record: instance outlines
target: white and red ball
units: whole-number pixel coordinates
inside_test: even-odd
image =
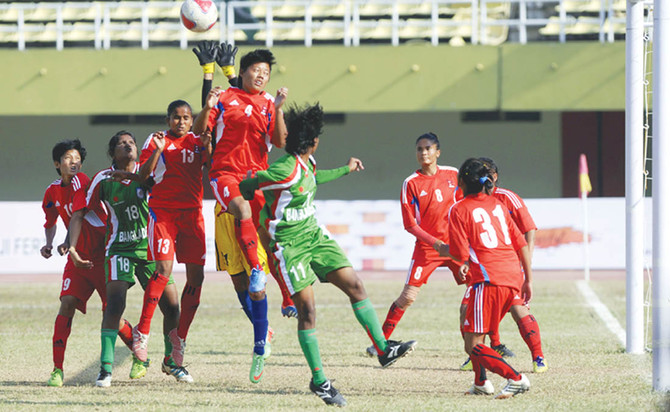
[[[205,32],[214,26],[218,19],[218,12],[216,4],[210,0],[185,0],[181,7],[181,20],[183,25],[188,29],[195,32]]]

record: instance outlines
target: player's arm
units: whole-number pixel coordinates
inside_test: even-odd
[[[346,165],[339,168],[324,170],[316,170],[316,181],[317,185],[329,182],[335,180],[355,171],[360,171],[365,170],[361,160],[357,158],[351,157]]]
[[[529,252],[529,256],[532,263],[532,255],[533,257],[535,239],[536,229],[531,229],[533,230],[530,230],[524,234],[525,239],[528,246]]]
[[[275,118],[273,132],[271,139],[272,144],[276,147],[281,148],[285,146],[288,133],[284,118],[282,107],[286,100],[288,93],[288,88],[282,87],[277,92],[274,103],[275,109]]]
[[[217,104],[219,100],[220,94],[224,91],[218,86],[209,91],[206,99],[202,109],[196,118],[193,124],[193,133],[196,135],[201,135],[207,130],[211,112]]]
[[[138,173],[140,182],[145,182],[149,177],[155,168],[162,153],[165,147],[165,134],[163,131],[154,132],[151,137],[154,149],[150,156],[143,162]]]
[[[62,256],[67,253],[68,250],[70,245],[70,236],[69,229],[64,240],[61,244],[57,246],[57,250],[60,255]]]
[[[82,259],[78,253],[76,248],[81,231],[85,209],[79,209],[72,214],[69,227],[70,243],[68,250],[73,263],[76,267],[83,268],[92,268],[93,264],[91,261]]]
[[[532,286],[532,277],[533,279],[531,264],[531,255],[527,244],[517,251],[517,252],[524,271],[524,282],[521,289],[522,298],[526,304],[531,301],[533,293]]]
[[[240,79],[236,76],[235,69],[235,59],[238,49],[237,47],[227,43],[228,42],[223,42],[218,47],[218,51],[216,59],[217,64],[219,65],[223,73],[227,78],[231,86],[241,88]]]
[[[44,246],[40,249],[40,253],[43,257],[47,259],[51,257],[52,255],[53,244],[53,240],[55,237],[57,230],[57,226],[58,225],[54,224],[49,227],[45,227],[45,235],[46,241]]]
[[[43,201],[42,206],[45,216],[45,221],[44,226],[46,243],[41,247],[40,252],[41,256],[47,259],[52,256],[53,243],[57,230],[57,225],[58,213],[53,201],[51,200],[50,189],[47,189]]]
[[[266,170],[256,172],[255,176],[248,175],[239,185],[240,191],[245,199],[249,200],[253,199],[255,190],[270,190],[285,189],[291,186],[296,174],[301,173],[300,167],[298,167],[297,162],[293,156],[284,156],[276,161]]]
[[[207,95],[212,87],[213,77],[215,69],[215,63],[219,51],[219,47],[217,41],[199,41],[192,50],[196,56],[203,71],[203,84],[201,98],[201,104],[204,105]]]

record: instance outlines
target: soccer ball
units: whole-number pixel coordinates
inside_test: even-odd
[[[218,19],[218,13],[217,8],[213,1],[209,0],[185,0],[181,7],[181,20],[183,25],[188,29],[195,32],[205,32],[214,26]]]

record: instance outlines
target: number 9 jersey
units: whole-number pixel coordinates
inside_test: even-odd
[[[106,242],[106,256],[119,255],[143,260],[147,260],[147,234],[148,206],[147,202],[148,188],[134,181],[128,180],[116,182],[104,173],[115,169],[113,167],[100,171],[93,178],[86,197],[87,207],[92,209],[101,200],[108,212]],[[136,163],[135,173],[139,172],[139,163]]]

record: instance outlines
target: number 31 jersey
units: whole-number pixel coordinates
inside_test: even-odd
[[[147,188],[134,181],[126,180],[119,182],[115,182],[104,173],[115,169],[113,167],[96,173],[92,181],[87,196],[87,207],[91,207],[102,201],[108,212],[106,243],[106,256],[117,255],[147,260],[147,223],[148,219]],[[135,173],[139,172],[139,163],[136,163]]]
[[[401,203],[403,222],[405,230],[418,224],[424,231],[448,244],[448,214],[450,207],[454,204],[458,181],[458,169],[447,166],[438,166],[437,174],[430,176],[423,174],[418,170],[404,180],[401,195]],[[432,246],[418,240],[415,246],[432,250]]]
[[[199,137],[189,133],[179,138],[173,136],[165,131],[165,147],[152,174],[155,183],[151,189],[149,204],[152,208],[169,208],[173,209],[196,208],[201,208],[203,195],[202,174],[202,166],[207,160],[207,151]],[[140,163],[144,163],[151,155],[156,147],[151,134],[144,144],[140,157]]]

